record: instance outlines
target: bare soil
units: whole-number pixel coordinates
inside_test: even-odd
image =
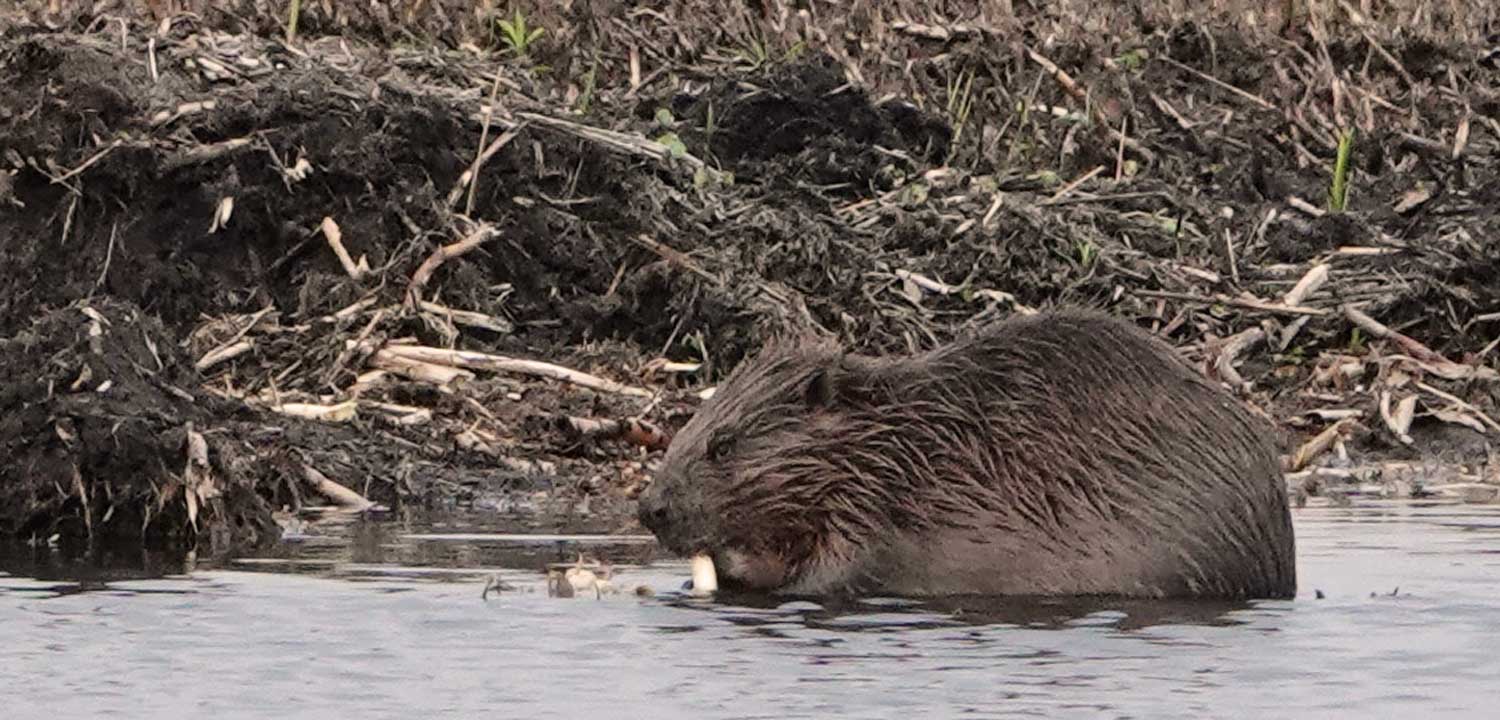
[[[524,7],[544,35],[525,56],[506,51],[493,19],[466,2],[434,2],[422,16],[370,16],[356,4],[307,3],[297,39],[285,41],[283,7],[248,1],[234,6],[157,2],[149,11],[69,1],[13,17],[0,33],[0,438],[0,530],[27,538],[119,536],[226,549],[276,538],[276,515],[327,503],[307,478],[322,475],[387,508],[477,506],[547,530],[634,530],[632,498],[662,446],[710,386],[767,337],[792,324],[815,327],[869,353],[923,350],[996,317],[1067,303],[1101,306],[1153,329],[1280,423],[1292,476],[1312,493],[1376,482],[1410,495],[1435,485],[1493,481],[1500,251],[1500,56],[1487,47],[1494,9],[1404,23],[1398,8],[1359,25],[1333,11],[1248,32],[1243,14],[1189,16],[1155,4],[1069,21],[1059,10],[941,16],[859,3],[840,16],[757,14],[680,1],[643,15],[590,3]],[[487,365],[445,382],[390,370],[381,353],[413,345],[544,362],[630,387],[604,390]],[[1339,129],[1355,131],[1348,208],[1326,207]],[[317,420],[288,415],[290,404],[357,409],[353,419]],[[413,282],[440,246],[485,239]],[[208,443],[208,479],[189,465],[192,433]],[[357,269],[351,277],[322,229],[328,217]],[[1293,286],[1326,270],[1328,278],[1291,303]]]

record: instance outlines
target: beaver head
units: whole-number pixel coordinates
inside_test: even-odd
[[[848,480],[854,466],[830,473],[850,449],[850,423],[842,417],[840,391],[868,359],[848,356],[830,342],[801,337],[773,342],[757,356],[739,365],[673,439],[649,487],[639,497],[639,519],[669,550],[684,555],[704,553],[712,556],[719,573],[730,582],[758,588],[781,587],[804,573],[821,558],[840,554],[842,538],[830,532],[850,533],[877,520],[849,503],[848,491],[857,487]],[[842,477],[839,488],[829,484]]]

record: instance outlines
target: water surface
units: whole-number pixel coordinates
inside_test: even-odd
[[[56,550],[12,546],[0,551],[0,682],[6,718],[152,717],[271,718],[648,718],[1185,717],[1489,717],[1500,687],[1500,509],[1459,505],[1367,502],[1355,507],[1296,510],[1301,593],[1294,601],[1250,603],[912,603],[877,599],[831,606],[735,596],[700,601],[674,592],[689,575],[685,563],[663,558],[647,538],[513,536],[482,522],[316,524],[270,554],[214,567],[116,549],[110,557],[71,561]],[[612,560],[620,593],[567,599],[548,597],[542,567],[580,553]],[[507,587],[480,599],[492,576]],[[652,586],[655,597],[637,597],[636,585]]]

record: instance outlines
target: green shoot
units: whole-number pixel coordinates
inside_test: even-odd
[[[769,61],[769,50],[766,43],[756,35],[751,35],[746,39],[738,53],[741,59],[751,71],[757,70],[765,66]]]
[[[582,114],[587,114],[596,90],[597,72],[599,60],[596,54],[589,68],[583,75],[583,87],[579,96],[577,113]]]
[[[680,158],[687,155],[687,149],[684,143],[675,131],[667,131],[656,137],[654,141],[664,146],[673,158]]]
[[[1144,50],[1138,48],[1127,51],[1115,58],[1115,62],[1128,71],[1133,71],[1138,70],[1145,64],[1146,58],[1146,54]]]
[[[1084,267],[1091,267],[1097,257],[1098,251],[1097,247],[1091,242],[1087,240],[1080,240],[1076,242],[1075,247],[1080,264]]]
[[[528,28],[526,21],[518,7],[512,20],[501,19],[497,21],[503,33],[502,38],[506,45],[513,53],[523,56],[527,55],[531,46],[544,32],[544,28]]]
[[[956,79],[951,77],[947,82],[947,96],[946,109],[953,131],[953,136],[950,144],[949,161],[956,154],[965,128],[968,122],[973,106],[972,86],[975,72],[970,68],[967,72],[961,71]]]
[[[783,62],[794,62],[802,53],[806,49],[806,44],[803,40],[798,40],[783,53]]]
[[[288,18],[286,36],[286,42],[289,44],[295,40],[297,33],[297,28],[300,12],[301,0],[291,0]]]
[[[774,44],[760,29],[752,26],[736,48],[732,48],[733,55],[749,71],[757,71],[767,67],[777,60]],[[801,55],[806,48],[806,42],[799,40],[779,53],[779,61],[784,63],[793,61]]]
[[[1335,164],[1332,177],[1328,201],[1330,212],[1343,212],[1346,207],[1351,154],[1354,133],[1352,129],[1340,133]]]

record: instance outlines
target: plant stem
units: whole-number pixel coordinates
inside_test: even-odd
[[[300,13],[301,0],[291,0],[287,27],[286,42],[290,44],[296,37],[298,20]]]
[[[1346,209],[1349,169],[1349,161],[1352,150],[1353,129],[1340,132],[1335,164],[1330,191],[1329,204],[1331,212],[1342,212]]]

